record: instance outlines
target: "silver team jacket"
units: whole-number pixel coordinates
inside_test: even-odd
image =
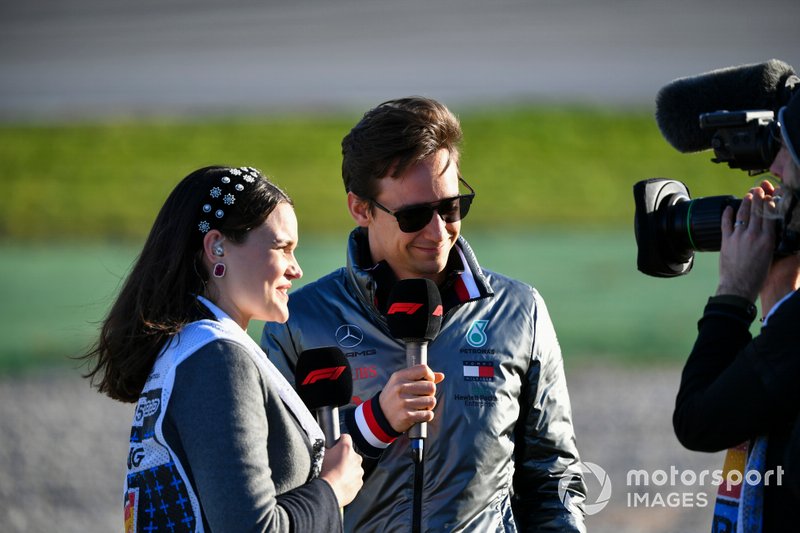
[[[271,360],[291,381],[298,355],[306,349],[338,345],[350,359],[354,381],[353,402],[342,410],[347,427],[365,458],[365,484],[356,499],[345,509],[345,531],[374,532],[412,531],[415,519],[420,531],[584,531],[582,504],[586,489],[581,475],[560,348],[544,302],[536,290],[528,285],[480,268],[468,243],[460,236],[455,250],[464,266],[456,287],[466,301],[447,311],[438,337],[428,345],[428,366],[445,374],[445,380],[437,386],[435,418],[428,426],[423,469],[415,485],[415,469],[406,435],[394,436],[374,399],[393,372],[406,366],[404,345],[390,336],[386,322],[374,304],[376,284],[369,272],[358,267],[359,246],[367,246],[363,230],[355,229],[349,238],[347,266],[299,289],[290,296],[290,320],[285,324],[266,324],[261,344]],[[557,489],[562,477],[562,495],[565,487],[570,505],[564,506]]]

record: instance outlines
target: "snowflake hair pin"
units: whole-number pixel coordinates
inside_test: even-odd
[[[223,202],[224,204],[229,206],[234,204],[235,200],[235,198],[233,194],[226,194],[223,198]]]
[[[206,233],[210,230],[210,225],[208,221],[204,220],[198,224],[198,227],[201,233],[205,234]]]
[[[215,199],[220,197],[222,193],[222,190],[218,187],[213,187],[210,192],[210,196]]]

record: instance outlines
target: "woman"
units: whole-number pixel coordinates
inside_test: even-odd
[[[97,358],[88,376],[99,379],[99,390],[122,402],[138,402],[132,426],[124,502],[126,531],[218,531],[328,531],[341,529],[339,508],[351,502],[360,487],[363,472],[349,436],[344,434],[336,446],[324,452],[322,432],[291,386],[272,365],[246,331],[250,319],[284,322],[288,319],[288,289],[303,274],[294,255],[297,239],[297,222],[290,198],[252,167],[208,167],[193,172],[177,185],[160,211],[144,247],[102,327],[100,339],[88,356]]]

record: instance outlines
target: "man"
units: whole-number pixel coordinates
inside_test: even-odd
[[[583,531],[582,502],[586,493],[579,467],[564,471],[579,462],[560,350],[545,304],[533,287],[482,269],[460,231],[461,220],[466,216],[475,193],[459,173],[460,124],[453,114],[437,101],[416,97],[386,102],[369,111],[343,140],[343,176],[350,213],[358,226],[349,237],[347,266],[295,292],[290,299],[290,319],[286,325],[267,324],[261,344],[272,360],[289,376],[302,350],[338,344],[350,358],[355,379],[353,405],[345,410],[345,426],[365,459],[366,483],[356,499],[344,513],[346,531]],[[396,280],[427,277],[440,287],[444,310],[442,330],[428,346],[428,365],[406,368],[404,344],[390,336],[385,317],[388,296]],[[423,463],[414,464],[405,431],[418,422],[429,422]],[[564,501],[559,497],[558,484],[563,476]]]
[[[779,113],[781,147],[770,168],[771,173],[783,183],[778,191],[766,181],[745,196],[735,216],[730,206],[723,214],[718,286],[715,297],[710,297],[698,326],[698,337],[684,369],[673,418],[676,435],[686,448],[701,451],[717,451],[729,448],[725,465],[748,473],[743,484],[734,490],[720,484],[714,515],[713,531],[756,531],[763,532],[796,530],[796,510],[800,502],[800,494],[789,489],[798,486],[797,458],[789,454],[800,450],[800,443],[791,441],[792,429],[800,411],[800,356],[797,341],[797,326],[800,316],[800,258],[797,254],[775,258],[776,240],[775,217],[788,221],[787,228],[794,232],[800,231],[800,212],[794,207],[800,193],[800,98],[800,92]],[[755,299],[761,296],[762,324],[760,334],[752,339],[749,328],[756,315]],[[800,438],[800,429],[793,438]]]

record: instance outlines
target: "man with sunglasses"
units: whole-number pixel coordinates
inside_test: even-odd
[[[385,102],[368,112],[343,140],[343,176],[349,212],[358,226],[349,236],[347,265],[292,294],[287,324],[266,324],[262,344],[271,360],[289,376],[302,350],[338,344],[350,359],[354,381],[354,399],[343,411],[343,425],[364,457],[365,481],[362,491],[344,511],[344,531],[584,531],[582,507],[585,492],[573,428],[560,348],[543,300],[533,287],[481,268],[460,230],[476,193],[459,173],[460,123],[444,105],[429,99],[414,97]],[[428,364],[407,368],[403,344],[390,336],[385,317],[389,293],[398,279],[428,278],[438,285],[443,303],[443,329],[428,346]],[[409,440],[403,433],[418,422],[429,422],[423,462],[412,460]]]

